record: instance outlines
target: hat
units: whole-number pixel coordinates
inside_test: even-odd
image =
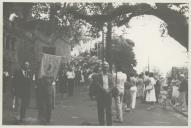
[[[181,77],[184,77],[184,74],[180,74]]]
[[[29,61],[25,61],[24,64],[26,65],[30,65]]]
[[[108,62],[104,61],[103,65],[104,63],[104,67],[109,67],[109,66]]]

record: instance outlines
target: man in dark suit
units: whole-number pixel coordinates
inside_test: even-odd
[[[29,67],[30,66],[29,62],[25,61],[23,67],[15,72],[15,76],[13,82],[14,85],[13,86],[14,96],[15,94],[19,107],[20,105],[20,113],[19,115],[20,119],[18,119],[22,122],[25,117],[26,113],[26,108],[27,108],[29,104],[30,94],[30,89],[32,82],[32,75],[31,71]]]
[[[93,94],[95,94],[97,103],[98,118],[100,126],[101,125],[105,125],[105,115],[106,117],[106,122],[108,126],[111,126],[112,124],[112,107],[111,109],[112,103],[112,96],[113,82],[113,78],[111,74],[109,73],[108,72],[109,66],[107,63],[105,64],[104,65],[101,73],[98,73],[92,76],[92,86],[94,87],[94,91]]]

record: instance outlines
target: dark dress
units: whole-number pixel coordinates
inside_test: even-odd
[[[59,77],[59,89],[61,94],[68,92],[67,91],[67,79],[66,72],[62,73]]]

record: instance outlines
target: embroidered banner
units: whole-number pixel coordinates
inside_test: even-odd
[[[56,79],[58,73],[62,58],[61,56],[50,55],[48,54],[43,54],[41,62],[41,70],[40,68],[39,78],[44,77],[42,76],[54,77],[52,78]]]

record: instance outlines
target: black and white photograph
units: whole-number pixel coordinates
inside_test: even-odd
[[[157,2],[153,1],[137,2],[128,1],[124,2],[117,1],[107,2],[69,2],[64,1],[57,2],[51,1],[7,2],[3,1],[2,6],[2,62],[2,125],[47,126],[188,126],[189,100],[188,91],[189,77],[188,72],[189,66],[189,2]]]

